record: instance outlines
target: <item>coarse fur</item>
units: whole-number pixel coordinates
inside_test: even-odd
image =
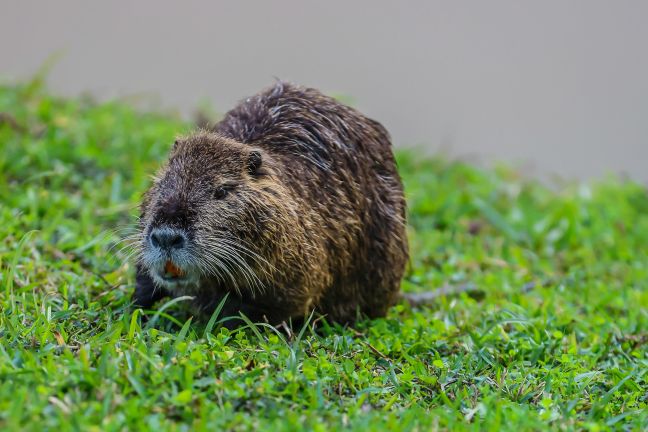
[[[134,303],[142,307],[149,307],[164,295],[193,295],[198,308],[209,314],[228,293],[223,315],[237,315],[240,310],[255,321],[265,320],[274,324],[285,320],[302,318],[314,310],[335,322],[353,323],[358,316],[380,317],[398,300],[400,283],[408,257],[405,201],[388,134],[383,126],[316,90],[279,82],[271,88],[245,100],[232,110],[210,131],[204,130],[176,141],[169,158],[142,200],[138,239],[139,248]],[[151,231],[180,233],[182,247],[168,251],[157,249],[151,243]],[[182,271],[182,278],[164,278],[164,264],[170,261]]]

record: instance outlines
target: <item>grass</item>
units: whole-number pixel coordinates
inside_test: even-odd
[[[359,323],[355,330],[326,325],[317,335],[308,327],[295,335],[261,326],[232,332],[188,314],[182,300],[166,303],[164,311],[144,325],[129,306],[134,271],[116,247],[121,235],[115,228],[132,225],[139,197],[177,134],[189,131],[191,126],[170,115],[138,112],[122,102],[97,104],[85,99],[60,99],[48,95],[38,78],[28,83],[0,86],[0,427],[5,430],[242,429],[285,430],[374,429],[601,430],[639,430],[647,428],[648,195],[644,186],[616,179],[549,190],[506,169],[482,170],[462,163],[422,158],[408,151],[397,154],[409,201],[412,260],[403,288],[408,291],[424,291],[447,285],[472,287],[465,292],[440,297],[428,307],[413,309],[403,303],[393,308],[386,318]]]

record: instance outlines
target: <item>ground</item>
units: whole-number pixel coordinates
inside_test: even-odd
[[[323,324],[288,330],[256,326],[233,332],[220,328],[216,319],[192,317],[182,299],[160,304],[146,322],[128,304],[133,285],[133,267],[119,241],[134,223],[138,200],[176,135],[192,128],[172,114],[138,112],[124,102],[97,104],[88,98],[60,99],[48,95],[39,76],[28,83],[0,86],[0,425],[3,429],[158,430],[244,429],[271,430],[391,429],[582,430],[645,430],[647,424],[648,195],[644,186],[616,178],[549,188],[502,168],[487,170],[401,151],[397,155],[408,198],[412,260],[402,289],[413,292],[447,288],[431,305],[414,308],[399,303],[384,319],[361,321],[355,329]]]

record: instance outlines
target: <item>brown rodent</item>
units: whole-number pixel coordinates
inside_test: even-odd
[[[236,315],[241,311],[254,321],[265,321],[276,324],[289,319],[300,319],[314,310],[334,322],[353,323],[359,316],[380,317],[398,300],[400,283],[408,257],[405,200],[388,133],[382,125],[316,90],[279,82],[271,88],[245,100],[232,110],[210,131],[201,131],[175,142],[168,161],[144,196],[139,227],[139,247],[134,304],[147,309],[164,296],[192,295],[197,308],[209,314],[229,294],[222,315]]]

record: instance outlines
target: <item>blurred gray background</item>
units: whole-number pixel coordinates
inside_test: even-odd
[[[415,146],[486,164],[501,160],[522,167],[525,173],[536,176],[586,179],[614,171],[648,183],[648,64],[648,0],[438,1],[200,1],[17,1],[0,0],[0,75],[9,79],[30,77],[53,52],[61,55],[48,77],[52,90],[68,96],[88,91],[102,99],[129,96],[190,115],[200,103],[208,103],[222,113],[238,100],[271,84],[275,77],[319,88],[328,93],[348,95],[355,106],[384,124],[391,132],[396,146]]]

